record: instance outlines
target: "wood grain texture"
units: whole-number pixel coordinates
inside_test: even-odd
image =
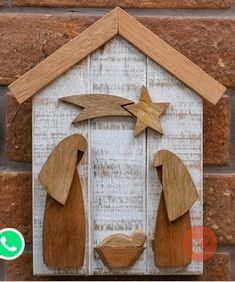
[[[213,103],[216,104],[226,90],[224,86],[211,77],[181,54],[157,36],[135,19],[119,8],[116,8],[109,13],[72,40],[25,74],[9,86],[10,89],[17,99],[20,104],[29,98],[64,72],[116,35],[119,34],[152,59],[174,75],[204,98]],[[77,46],[79,46],[79,52],[77,52]]]
[[[94,118],[98,117],[111,116],[130,116],[132,115],[121,106],[134,103],[130,100],[120,97],[112,95],[102,94],[85,94],[83,95],[78,95],[63,97],[60,100],[64,102],[67,102],[80,107],[84,109],[73,121],[72,123],[75,123]]]
[[[152,245],[152,240],[154,236],[157,211],[161,190],[161,185],[156,178],[156,170],[153,164],[153,156],[157,151],[167,148],[175,153],[184,161],[193,179],[198,191],[199,199],[193,206],[191,212],[192,226],[202,225],[202,168],[201,164],[202,156],[201,148],[202,128],[202,103],[201,98],[140,52],[130,44],[121,38],[116,37],[95,52],[84,61],[59,77],[33,98],[33,142],[34,238],[34,274],[59,275],[77,275],[136,274],[140,275],[149,274],[200,274],[202,270],[202,262],[193,262],[185,269],[161,269],[155,266]],[[51,151],[57,143],[65,137],[75,133],[82,134],[88,141],[88,151],[79,165],[78,169],[83,191],[86,217],[86,248],[84,266],[79,268],[58,268],[48,267],[43,263],[42,254],[42,224],[46,197],[46,193],[37,178],[38,174]],[[153,102],[165,101],[170,104],[166,113],[162,117],[162,125],[166,133],[162,136],[147,128],[147,134],[141,133],[137,137],[133,137],[134,120],[130,117],[116,117],[102,118],[81,122],[77,126],[71,125],[71,121],[77,116],[79,109],[57,100],[67,94],[100,93],[115,94],[138,103],[139,97],[138,93],[141,85],[146,85]],[[105,238],[114,233],[121,233],[128,234],[137,229],[142,229],[148,236],[146,240],[146,248],[136,263],[130,269],[107,269],[94,250],[95,246]]]
[[[117,6],[124,8],[228,8],[231,4],[231,0],[164,0],[166,1],[158,0],[144,0],[140,1],[130,0],[86,0],[39,0],[41,1],[35,0],[12,0],[12,4],[15,6],[37,6],[60,7],[101,7],[106,8],[108,7],[113,8]]]
[[[161,150],[155,154],[154,159],[154,165],[157,169],[161,169],[161,173],[162,185],[166,207],[169,221],[172,221],[178,218],[187,212],[192,206],[198,197],[197,191],[194,183],[187,169],[182,161],[173,153],[167,150]]]
[[[141,24],[135,19],[122,10],[119,10],[119,34],[153,60],[171,73],[204,98],[214,104],[216,104],[226,90],[224,86],[211,77],[181,54],[154,34],[151,31]]]
[[[154,259],[156,266],[161,267],[185,267],[191,263],[192,259],[188,258],[184,252],[183,247],[183,239],[184,235],[191,227],[190,215],[188,211],[184,215],[173,221],[169,221],[164,197],[164,193],[162,192],[159,205],[158,210],[155,233],[155,237],[153,241]]]
[[[143,246],[146,238],[144,231],[140,230],[135,230],[130,236],[123,234],[113,234],[109,236],[100,242],[97,246],[98,247],[122,248],[129,247],[138,247]]]
[[[143,246],[145,242],[146,237],[145,233],[141,230],[135,230],[130,236],[123,234],[113,234],[109,236],[100,242],[95,249],[98,254],[105,265],[110,268],[132,267],[135,263],[144,250]]]
[[[86,57],[87,55],[95,50],[116,35],[118,31],[118,23],[117,10],[113,10],[105,16],[62,47],[47,58],[45,60],[29,71],[9,86],[10,89],[17,99],[19,103],[23,102],[47,85],[56,78],[77,63]],[[77,49],[79,45],[79,53]]]
[[[43,226],[43,258],[44,262],[47,266],[60,267],[82,267],[84,263],[85,250],[86,236],[85,215],[82,191],[80,180],[77,170],[75,171],[68,198],[65,205],[63,206],[48,195],[46,203]]]
[[[149,127],[153,129],[162,134],[163,134],[163,130],[161,126],[160,120],[160,116],[165,112],[169,104],[167,103],[152,103],[151,99],[149,96],[147,89],[143,86],[142,85],[140,95],[140,99],[138,103],[125,106],[123,107],[126,109],[131,113],[137,118],[136,125],[134,131],[134,135],[136,136],[142,132],[145,128]]]
[[[42,184],[49,195],[58,202],[63,205],[65,204],[67,199],[74,176],[76,166],[79,162],[78,158],[78,154],[83,154],[87,148],[87,144],[86,140],[82,135],[75,134],[62,140],[54,149],[43,166],[39,174],[39,179]]]
[[[96,251],[99,255],[105,266],[109,268],[129,268],[133,266],[143,252],[145,248],[141,247],[135,247],[115,248],[115,249],[108,247],[98,247],[97,246]]]
[[[62,140],[53,150],[41,170],[39,175],[39,179],[50,196],[47,197],[43,225],[43,259],[45,264],[49,266],[60,267],[81,267],[84,261],[86,237],[85,216],[83,198],[81,185],[78,173],[76,167],[80,161],[87,147],[87,141],[82,135],[74,134]]]

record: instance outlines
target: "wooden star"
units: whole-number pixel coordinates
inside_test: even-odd
[[[145,128],[149,127],[153,129],[162,134],[163,134],[163,130],[161,126],[160,117],[166,110],[169,105],[169,103],[153,103],[150,97],[147,89],[143,86],[141,88],[140,101],[136,104],[132,104],[124,106],[124,108],[134,115],[137,119],[134,131],[135,136],[142,132]]]

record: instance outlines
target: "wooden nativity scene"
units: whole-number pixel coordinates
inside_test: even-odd
[[[202,138],[203,130],[203,99],[216,104],[226,89],[206,73],[120,8],[116,8],[95,23],[14,82],[9,87],[20,104],[33,96],[32,123],[33,147],[33,239],[34,273],[38,275],[92,275],[133,274],[144,275],[181,274],[201,274],[203,269],[203,260],[194,260],[188,253],[193,252],[191,241],[188,245],[189,252],[185,252],[182,246],[184,234],[194,226],[202,226],[203,214],[202,182],[203,170],[202,162],[203,146]]]

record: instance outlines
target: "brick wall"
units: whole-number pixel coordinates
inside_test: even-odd
[[[19,106],[14,97],[8,92],[7,85],[13,81],[93,23],[111,7],[119,5],[138,17],[141,22],[166,41],[226,86],[228,90],[216,106],[204,102],[204,224],[212,228],[217,235],[219,243],[217,254],[205,264],[203,276],[193,277],[183,277],[182,280],[224,280],[235,279],[235,144],[235,22],[235,4],[228,0],[99,0],[18,0],[0,1],[0,77],[0,228],[9,227],[15,227],[22,232],[26,240],[26,249],[21,257],[11,262],[0,261],[0,280],[56,280],[56,277],[36,277],[32,275],[32,226],[31,185],[31,100]],[[174,280],[182,277],[149,277],[148,280]],[[61,277],[62,280],[76,280],[76,277]]]

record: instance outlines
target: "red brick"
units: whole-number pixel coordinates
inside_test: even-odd
[[[6,147],[7,153],[7,158],[10,160],[26,162],[32,162],[32,103],[31,99],[30,99],[21,105],[17,102],[14,96],[8,93],[7,98],[7,129],[6,127],[7,135],[7,143]]]
[[[21,15],[4,15],[0,17],[0,34],[2,39],[0,42],[0,62],[1,66],[0,71],[0,84],[8,84],[12,82],[37,64],[81,32],[95,22],[99,18],[93,17],[84,17],[41,15]]]
[[[3,6],[4,4],[3,0],[0,0],[0,6]]]
[[[89,277],[71,276],[33,276],[32,256],[32,252],[27,252],[17,259],[13,261],[6,262],[5,267],[5,281],[39,281],[58,280],[63,281],[67,280],[71,281],[76,280],[84,280],[117,281],[122,280],[126,281],[131,280],[140,280],[140,276],[103,276],[93,276]],[[167,281],[165,280],[176,281],[180,280],[187,281],[229,281],[230,262],[228,254],[217,254],[209,260],[204,263],[204,271],[203,275],[197,276],[184,276],[146,276],[148,281]]]
[[[228,174],[220,175],[212,174],[208,174],[204,176],[204,225],[208,226],[215,232],[220,243],[235,244],[235,174]]]
[[[158,0],[144,0],[140,1],[132,0],[39,0],[41,1],[35,0],[13,0],[12,2],[14,6],[38,6],[61,7],[107,7],[112,8],[117,6],[125,8],[223,8],[230,7],[231,3],[231,0],[181,0],[182,1],[174,0],[164,0],[166,1]]]
[[[201,275],[200,280],[205,281],[229,281],[230,279],[230,258],[228,254],[217,254],[217,255],[211,258],[207,261],[204,264],[204,272],[202,276]]]
[[[31,162],[32,158],[32,106],[31,99],[20,105],[18,103],[13,95],[9,94],[7,96],[7,126],[6,130],[7,134],[7,143],[6,147],[8,159],[18,161]]]
[[[0,16],[0,32],[1,36],[0,47],[0,84],[7,84],[13,81],[17,78],[36,65],[45,58],[97,20],[97,17],[89,16],[51,15],[13,14]],[[142,17],[138,19],[155,33],[215,78],[227,86],[231,87],[235,87],[235,67],[233,62],[235,61],[235,36],[231,36],[235,31],[235,20],[227,18],[216,19],[208,18],[164,18]]]
[[[215,106],[210,103],[205,101],[203,111],[204,111],[203,130],[203,136],[204,134],[203,141],[204,165],[227,165],[229,162],[229,151],[230,143],[229,145],[230,129],[230,115],[229,100],[227,96],[224,96]]]
[[[32,253],[30,252],[25,252],[27,253],[23,253],[20,257],[15,260],[6,262],[5,265],[5,281],[43,281],[47,280],[47,277],[34,276],[33,274],[33,270]]]
[[[0,172],[0,195],[1,193],[0,201],[0,205],[1,209],[0,214],[0,228],[15,228],[19,230],[23,235],[26,241],[27,242],[31,242],[32,232],[32,203],[31,188],[32,190],[31,173],[29,172]]]

